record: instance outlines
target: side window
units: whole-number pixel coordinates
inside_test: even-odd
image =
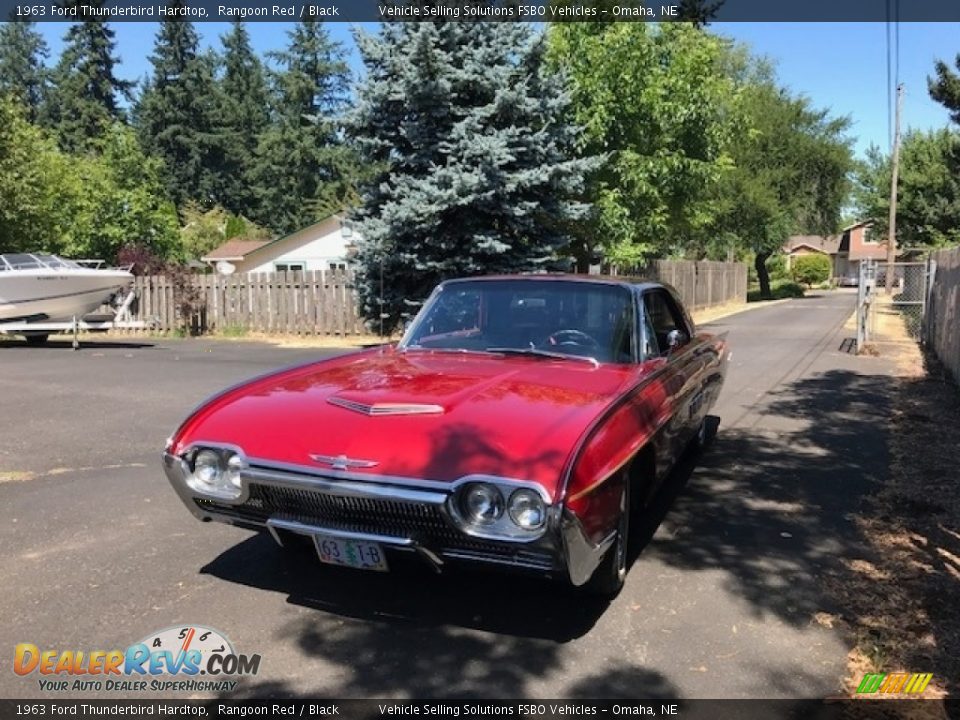
[[[686,333],[687,328],[679,309],[664,290],[654,290],[644,295],[644,303],[648,333],[651,328],[657,346],[658,354],[664,354],[668,347],[667,337],[671,331],[679,329]]]
[[[643,312],[643,320],[641,348],[641,355],[644,360],[656,357],[660,355],[660,353],[654,328],[652,324],[649,312]]]

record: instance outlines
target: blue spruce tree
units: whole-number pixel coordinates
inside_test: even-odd
[[[368,73],[346,125],[367,162],[379,170],[362,187],[362,203],[353,216],[363,241],[358,244],[358,286],[365,315],[374,321],[382,315],[387,331],[416,309],[438,281],[455,276],[546,270],[569,266],[560,255],[570,240],[565,228],[586,214],[588,207],[576,199],[583,190],[584,175],[595,168],[599,160],[577,159],[573,148],[577,128],[565,121],[569,102],[561,77],[549,73],[544,65],[542,36],[520,23],[385,23],[378,35],[358,34],[357,42]],[[381,274],[384,279],[381,306]]]

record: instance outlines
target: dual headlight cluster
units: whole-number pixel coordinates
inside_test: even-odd
[[[227,499],[238,499],[242,493],[241,473],[245,464],[240,455],[230,449],[204,447],[196,450],[185,459],[191,471],[186,480],[188,485],[195,491],[211,496]]]
[[[547,505],[539,491],[530,487],[517,487],[509,482],[468,482],[459,487],[452,499],[453,513],[466,531],[477,536],[493,538],[528,539],[542,533],[547,521]]]

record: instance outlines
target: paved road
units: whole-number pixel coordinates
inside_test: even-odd
[[[106,649],[124,647],[163,627],[183,623],[205,623],[226,632],[240,651],[264,656],[260,675],[238,689],[243,694],[385,697],[822,697],[839,689],[847,651],[830,616],[836,605],[826,580],[843,578],[844,560],[860,554],[847,514],[885,469],[883,422],[891,385],[885,360],[853,357],[841,348],[855,297],[848,293],[806,298],[742,313],[710,326],[728,334],[734,351],[727,382],[716,411],[722,425],[707,455],[682,465],[657,499],[644,528],[650,538],[635,561],[624,592],[609,606],[590,605],[547,583],[467,574],[440,578],[417,570],[385,576],[320,568],[309,558],[281,553],[267,537],[219,524],[200,525],[187,513],[159,470],[158,454],[169,431],[201,397],[246,376],[330,352],[208,340],[104,344],[73,353],[64,345],[38,349],[0,340],[0,478],[0,626],[0,697],[37,696],[36,682],[10,673],[13,644],[28,641],[47,648]]]

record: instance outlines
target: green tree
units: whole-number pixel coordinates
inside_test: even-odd
[[[767,260],[780,249],[788,236],[795,233],[827,234],[835,230],[849,193],[849,175],[853,168],[851,141],[846,135],[850,120],[831,117],[827,111],[813,109],[806,97],[795,97],[777,86],[762,68],[760,74],[744,78],[737,104],[745,124],[738,142],[732,146],[733,169],[727,173],[714,198],[718,212],[715,230],[733,245],[753,252],[762,296],[771,297]]]
[[[606,154],[609,159],[592,178],[591,195],[599,209],[583,236],[588,240],[578,251],[581,268],[594,251],[589,242],[594,237],[610,262],[631,266],[652,255],[686,254],[689,248],[699,245],[716,219],[716,208],[710,199],[713,189],[732,165],[730,147],[737,124],[731,109],[737,87],[724,71],[725,46],[722,40],[684,23],[653,25],[646,23],[577,23],[557,23],[549,27],[550,56],[555,67],[569,73],[572,89],[574,118],[585,129],[580,137],[580,151],[585,157]]]
[[[7,22],[0,25],[0,95],[13,95],[24,104],[26,111],[26,119],[31,122],[36,122],[39,118],[45,99],[49,78],[49,73],[44,63],[49,54],[48,47],[42,36],[36,31],[34,22]]]
[[[960,133],[945,128],[931,131],[912,131],[905,134],[902,141],[898,187],[897,226],[898,245],[908,247],[931,247],[960,242],[960,175],[953,169],[960,167]],[[854,200],[861,218],[872,221],[871,233],[881,238],[887,235],[891,178],[890,156],[872,145],[857,173]]]
[[[65,159],[50,139],[25,119],[23,106],[12,97],[0,95],[0,252],[15,252],[41,249],[58,250],[58,218],[62,205],[59,201],[59,183],[64,173]]]
[[[194,204],[188,204],[183,213],[184,220],[180,232],[180,241],[184,256],[190,259],[199,259],[228,240],[236,238],[250,240],[264,240],[269,238],[269,232],[243,217],[234,215],[219,206],[207,210]]]
[[[199,53],[199,40],[192,23],[173,19],[163,22],[157,35],[154,51],[150,58],[153,68],[153,75],[143,89],[135,113],[138,132],[145,151],[162,159],[166,166],[166,191],[179,210],[190,200],[207,207],[214,205],[220,196],[223,176],[223,143],[218,120],[218,99],[215,75],[216,62],[212,55]],[[177,0],[170,7],[177,7],[181,3]]]
[[[791,273],[795,282],[805,284],[809,287],[825,282],[830,279],[832,265],[829,256],[818,254],[798,256],[793,262]]]
[[[234,214],[249,214],[254,211],[257,194],[254,184],[255,151],[258,139],[269,124],[267,89],[262,64],[252,49],[248,32],[242,22],[235,21],[229,33],[222,37],[224,49],[222,60],[224,70],[219,93],[221,102],[220,129],[224,145],[224,160],[222,168],[222,187],[219,198],[222,206]]]
[[[928,87],[931,97],[950,111],[953,122],[960,125],[960,75],[953,72],[945,62],[937,61],[935,65],[936,78],[928,78]],[[958,54],[955,61],[956,68],[960,72],[960,54]]]
[[[133,131],[117,122],[103,139],[101,156],[73,157],[62,181],[61,199],[63,203],[61,226],[61,252],[73,257],[94,257],[114,260],[122,247],[131,243],[139,244],[166,258],[178,255],[177,217],[173,204],[165,198],[162,162],[144,154]]]
[[[70,155],[58,149],[55,142],[43,131],[25,120],[22,109],[13,99],[0,97],[0,252],[42,250],[64,254],[71,257],[100,257],[113,261],[121,245],[139,243],[164,256],[176,254],[178,245],[176,216],[171,204],[164,199],[160,162],[144,155],[130,129],[119,123],[114,124],[100,141],[99,153]]]
[[[289,45],[286,50],[271,54],[280,67],[273,75],[274,97],[274,121],[259,139],[254,183],[258,194],[258,207],[254,219],[280,233],[291,232],[341,208],[353,195],[352,184],[357,171],[357,158],[343,142],[338,120],[348,100],[349,70],[343,58],[342,46],[332,40],[321,22],[303,21],[288,32]]]
[[[381,170],[363,187],[363,202],[355,214],[363,241],[358,243],[361,295],[366,315],[374,320],[382,313],[378,302],[380,270],[388,280],[384,294],[385,327],[392,328],[443,279],[455,276],[551,268],[569,241],[563,224],[582,217],[587,207],[574,199],[583,189],[583,175],[597,163],[573,157],[577,129],[564,120],[570,103],[559,78],[545,68],[543,42],[526,24],[437,22],[384,24],[376,37],[358,32],[357,41],[368,73],[347,126],[361,147],[365,160]]]
[[[98,151],[100,143],[109,132],[114,122],[124,120],[124,113],[120,104],[121,98],[129,96],[132,84],[117,77],[115,71],[119,59],[114,55],[115,47],[114,32],[105,20],[85,18],[70,25],[65,37],[65,47],[53,75],[53,88],[49,94],[44,114],[47,120],[56,129],[60,146],[69,152]],[[82,8],[86,6],[103,8],[103,0],[80,1],[71,0],[67,6]]]

